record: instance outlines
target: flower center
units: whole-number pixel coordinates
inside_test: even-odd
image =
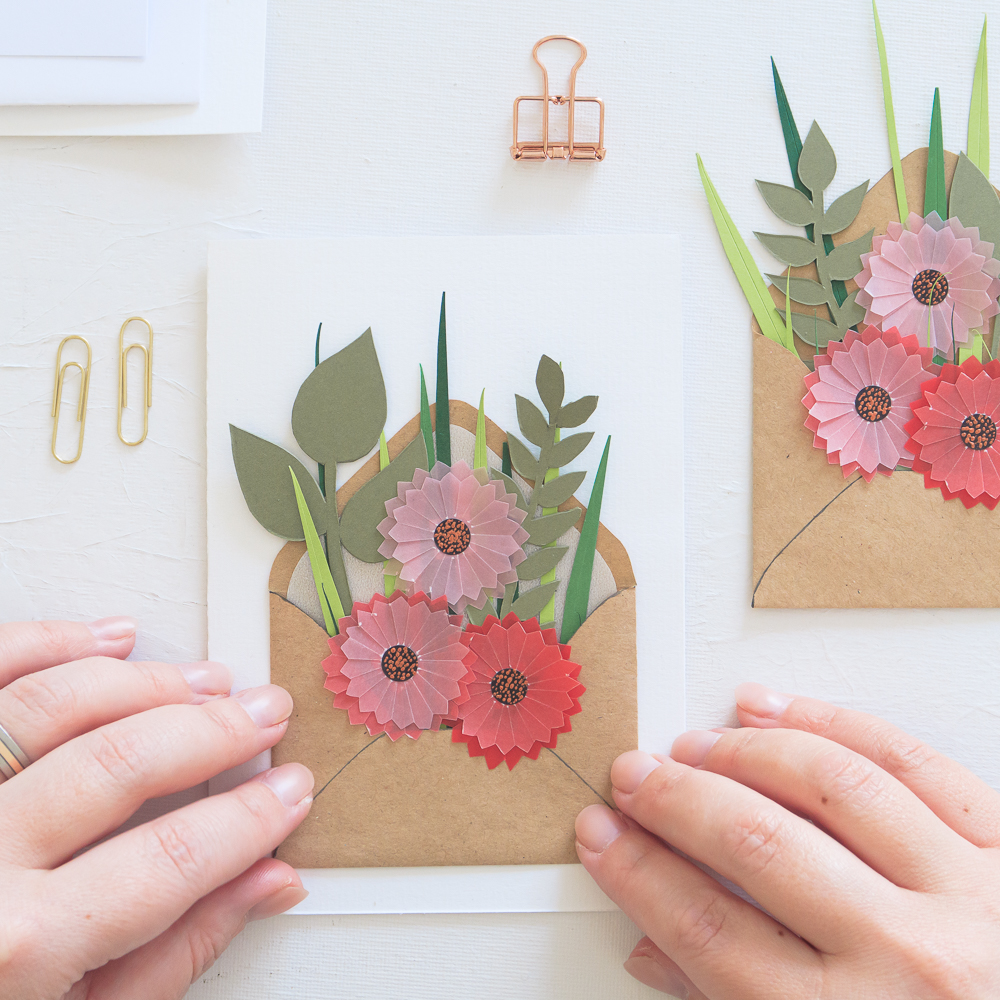
[[[496,700],[507,706],[515,705],[524,699],[528,690],[528,685],[524,674],[516,669],[509,667],[497,672],[491,680],[491,693]]]
[[[389,647],[383,654],[381,661],[381,668],[386,677],[392,681],[399,682],[407,681],[414,676],[418,668],[418,656],[410,647],[400,644]]]
[[[883,388],[876,385],[869,385],[858,392],[855,402],[855,408],[859,416],[864,420],[870,422],[882,421],[889,414],[892,404],[891,395]]]
[[[434,541],[439,550],[446,555],[459,555],[467,550],[471,542],[471,532],[469,526],[459,518],[449,517],[439,523],[434,532]]]
[[[949,291],[948,281],[940,271],[933,269],[925,269],[917,274],[914,278],[911,287],[912,293],[917,300],[923,304],[933,306],[943,302]]]
[[[966,447],[977,451],[984,450],[992,446],[997,438],[997,425],[989,416],[975,412],[963,421],[960,428],[960,436]]]

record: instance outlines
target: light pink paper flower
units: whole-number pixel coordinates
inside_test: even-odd
[[[982,330],[988,318],[1000,313],[1000,261],[993,258],[994,245],[980,239],[978,227],[964,227],[956,217],[943,222],[935,212],[923,219],[911,212],[905,229],[900,223],[889,222],[887,234],[874,237],[872,252],[862,255],[863,271],[855,278],[859,286],[856,301],[867,310],[864,322],[885,328],[897,327],[903,337],[915,335],[923,346],[932,346],[942,356],[952,358],[953,343],[966,345],[972,330]]]
[[[390,566],[408,592],[423,591],[433,598],[444,597],[455,611],[462,613],[467,606],[482,608],[488,597],[501,597],[507,584],[517,581],[516,567],[526,557],[522,547],[529,534],[520,526],[527,513],[516,506],[516,496],[506,493],[501,482],[490,481],[486,469],[472,470],[461,460],[450,467],[438,462],[429,473],[417,468],[413,481],[398,484],[398,496],[386,503],[387,516],[377,527],[385,539],[378,552],[394,563]]]
[[[912,455],[906,448],[908,436],[905,426],[912,417],[911,405],[921,399],[921,384],[936,375],[939,369],[931,363],[932,349],[920,347],[916,336],[901,337],[895,328],[883,332],[870,325],[860,334],[849,329],[843,342],[830,341],[825,352],[815,355],[815,369],[803,379],[808,391],[802,401],[809,413],[804,425],[814,432],[814,446],[826,450],[830,464],[841,464],[845,477],[857,471],[870,483],[876,472],[889,476],[897,465],[911,467]]]
[[[398,590],[390,599],[378,594],[367,605],[356,601],[351,615],[340,620],[338,635],[328,639],[332,654],[322,662],[328,676],[324,686],[335,692],[334,707],[347,710],[351,724],[365,725],[371,735],[385,732],[393,742],[404,735],[417,739],[422,731],[440,728],[443,719],[453,717],[469,696],[467,685],[475,677],[470,667],[476,656],[463,641],[462,615],[450,616],[445,598],[433,602],[423,593],[408,597]]]

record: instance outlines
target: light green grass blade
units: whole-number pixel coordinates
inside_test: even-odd
[[[420,364],[420,393],[421,399],[420,422],[421,432],[424,440],[427,453],[427,470],[432,469],[435,463],[435,450],[434,437],[429,406],[429,402],[424,372]]]
[[[985,16],[974,76],[968,128],[968,157],[984,174],[989,177],[990,145],[988,99],[987,45],[987,24]]]
[[[390,462],[384,430],[380,435],[379,448],[379,453],[380,471],[386,468]],[[391,596],[396,589],[396,575],[385,571],[384,576],[384,592],[387,597]],[[384,561],[384,565],[387,565],[388,561]]]
[[[477,417],[474,451],[474,469],[487,469],[487,456],[486,431],[484,405],[485,390],[482,390]]]
[[[900,221],[905,225],[909,213],[900,157],[889,75],[884,39],[876,4],[873,0],[873,10],[877,42],[879,53],[888,138]]]

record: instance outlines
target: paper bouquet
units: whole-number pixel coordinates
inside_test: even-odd
[[[804,235],[754,234],[770,254],[788,266],[783,273],[762,276],[699,159],[700,173],[725,250],[754,313],[753,604],[758,607],[987,607],[1000,605],[1000,495],[1000,330],[994,322],[1000,308],[1000,198],[990,182],[985,24],[976,65],[966,153],[954,154],[943,148],[940,93],[933,91],[928,147],[899,157],[884,39],[875,13],[892,168],[871,190],[866,180],[828,203],[826,193],[836,177],[837,161],[829,140],[814,121],[803,143],[773,59],[773,81],[792,185],[756,181],[760,195],[779,220],[804,229]]]

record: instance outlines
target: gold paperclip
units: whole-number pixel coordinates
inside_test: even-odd
[[[53,404],[52,408],[53,426],[51,448],[53,457],[62,464],[73,464],[81,458],[83,448],[92,356],[90,343],[80,335],[69,335],[62,340],[57,351]],[[62,458],[57,454],[56,446],[65,376],[66,372],[69,368],[79,369],[81,378],[76,420],[80,423],[78,449],[74,457],[68,459]],[[86,367],[73,360],[62,364],[61,359],[64,346],[71,340],[78,340],[85,345],[87,352]]]
[[[149,322],[141,317],[131,317],[124,322],[120,330],[119,345],[119,380],[117,432],[121,441],[128,446],[137,446],[145,440],[148,432],[148,412],[151,405],[152,381],[152,367],[153,330]],[[144,372],[143,389],[143,429],[141,437],[134,441],[130,441],[125,438],[122,431],[122,422],[123,414],[128,405],[127,396],[127,368],[128,354],[135,349],[143,355]],[[126,348],[124,344],[124,332],[131,322],[139,322],[144,324],[148,331],[148,347],[138,343],[131,344]]]
[[[513,145],[509,148],[513,159],[530,159],[603,160],[606,151],[604,147],[604,103],[596,97],[576,97],[576,75],[587,56],[586,47],[578,40],[569,36],[551,35],[536,42],[531,55],[542,71],[544,93],[540,96],[522,96],[515,99],[513,111]],[[547,69],[538,57],[538,50],[544,44],[557,40],[571,42],[579,47],[580,55],[570,72],[568,96],[550,95]],[[523,101],[538,101],[542,103],[542,132],[541,141],[519,141],[518,134],[519,103]],[[597,104],[599,108],[599,134],[597,142],[578,142],[575,135],[575,118],[576,104],[585,102]],[[549,143],[549,103],[559,106],[568,105],[568,135],[566,140],[559,140]]]

